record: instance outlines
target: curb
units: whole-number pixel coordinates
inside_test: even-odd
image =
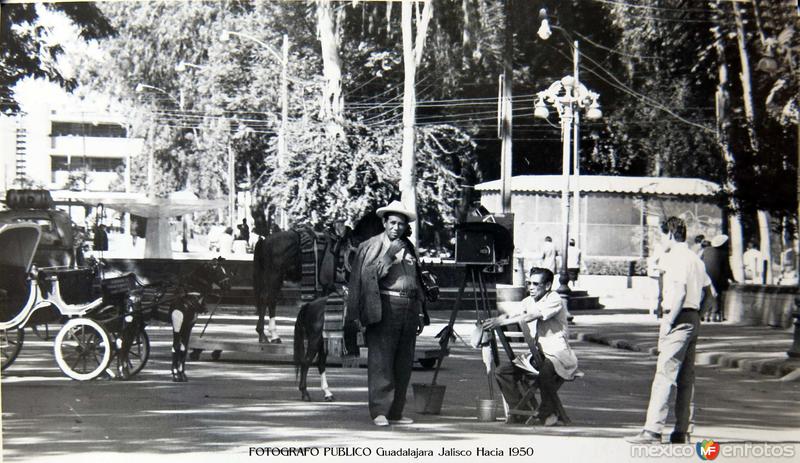
[[[767,376],[777,377],[782,381],[800,381],[800,361],[794,361],[790,359],[770,358],[753,358],[743,357],[741,353],[718,353],[703,352],[696,355],[695,364],[705,366],[716,366],[724,368],[733,368],[746,373],[755,373]],[[644,353],[654,356],[658,353],[657,348],[643,342],[635,343],[625,339],[612,339],[593,333],[580,333],[575,337],[579,341],[593,343],[630,351]]]

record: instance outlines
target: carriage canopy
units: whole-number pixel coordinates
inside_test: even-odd
[[[16,224],[9,224],[0,226],[0,262],[0,268],[20,268],[29,270],[41,236],[41,230],[38,225],[31,223],[18,223]]]

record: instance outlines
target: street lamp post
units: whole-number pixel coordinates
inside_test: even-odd
[[[287,156],[286,129],[288,121],[288,84],[289,80],[303,84],[309,83],[288,77],[288,70],[289,41],[287,33],[283,35],[283,42],[281,54],[272,47],[272,46],[248,34],[227,30],[223,30],[220,36],[220,41],[225,42],[229,41],[232,34],[252,41],[260,45],[281,62],[282,69],[281,76],[281,125],[278,132],[278,155],[277,164],[279,168],[282,167]],[[288,228],[288,224],[286,216],[283,212],[283,208],[279,206],[278,213],[280,220],[280,227],[284,229]]]
[[[546,102],[555,108],[560,118],[562,137],[562,175],[563,179],[562,194],[562,238],[563,242],[562,261],[559,280],[560,285],[557,291],[564,297],[569,294],[567,263],[569,243],[569,202],[570,182],[571,138],[574,118],[578,109],[586,109],[586,117],[592,121],[602,117],[598,101],[599,95],[589,90],[572,76],[568,75],[550,85],[547,89],[538,93],[534,113],[535,117],[546,119],[549,115]]]
[[[580,239],[581,235],[580,228],[580,162],[579,139],[580,113],[574,113],[573,132],[572,138],[573,142],[572,160],[573,164],[574,179],[575,183],[574,188],[573,224],[575,229],[574,232],[579,247],[583,246]],[[552,33],[553,28],[559,31],[567,42],[571,44],[573,56],[573,73],[575,82],[580,82],[579,75],[579,42],[576,40],[573,41],[569,33],[564,29],[557,25],[549,25],[547,10],[543,7],[539,12],[539,16],[541,20],[541,25],[536,35],[543,40],[548,40]]]

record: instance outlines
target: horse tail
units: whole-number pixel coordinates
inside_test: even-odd
[[[296,381],[298,377],[300,367],[305,358],[305,345],[306,331],[304,327],[304,320],[308,304],[303,304],[300,309],[297,316],[294,329],[294,351],[293,358],[295,367]]]

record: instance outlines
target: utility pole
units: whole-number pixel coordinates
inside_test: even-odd
[[[289,43],[288,34],[283,34],[282,58],[281,91],[282,117],[278,143],[278,165],[280,171],[286,161],[287,151],[286,130],[288,122],[288,69]],[[288,221],[282,207],[279,207],[280,227],[284,230],[288,229]]]
[[[229,227],[234,230],[235,224],[235,194],[236,196],[235,187],[235,157],[233,148],[230,142],[228,144],[228,179],[229,201],[228,207],[229,223]]]
[[[574,115],[573,134],[573,164],[575,185],[574,198],[574,211],[573,234],[575,235],[576,245],[580,248],[584,248],[583,244],[580,240],[581,235],[580,220],[580,186],[579,179],[580,173],[579,138],[580,112],[576,111]],[[576,83],[576,87],[580,85],[579,74],[579,44],[577,40],[573,44],[574,78]]]
[[[500,82],[500,89],[501,99],[500,103],[501,125],[500,135],[501,141],[501,213],[506,214],[511,212],[511,201],[512,189],[511,185],[513,158],[512,115],[513,77],[513,32],[511,26],[511,0],[505,0],[505,38],[503,63],[504,67]]]

